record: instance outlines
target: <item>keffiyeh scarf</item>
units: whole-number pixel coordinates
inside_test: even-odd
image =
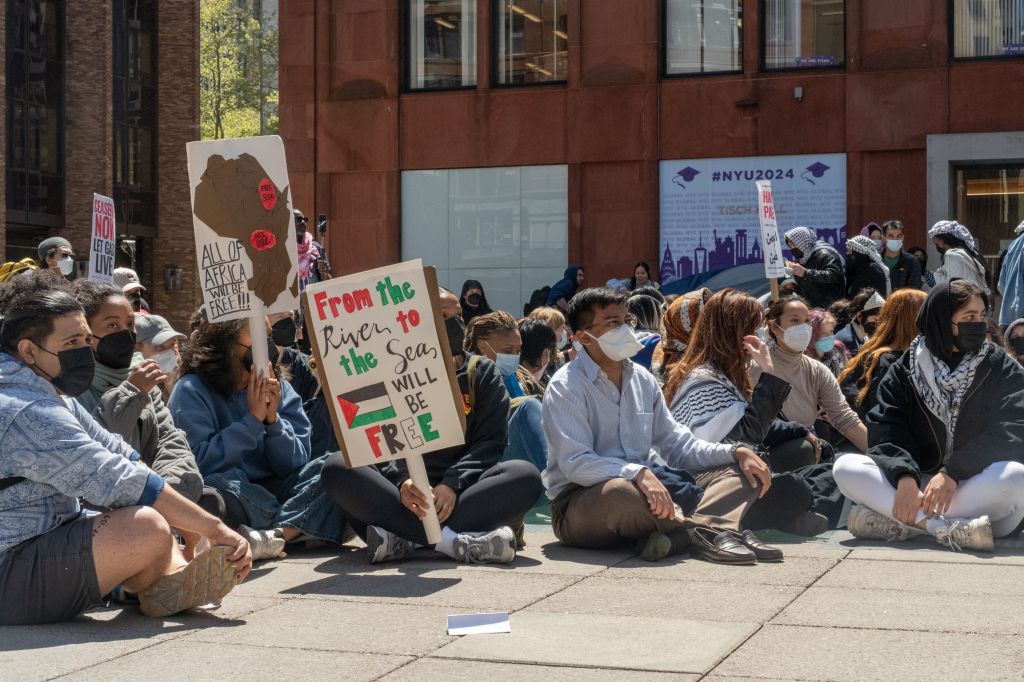
[[[968,228],[956,221],[949,220],[945,220],[935,223],[928,231],[928,239],[944,234],[949,234],[965,243],[972,248],[977,248],[977,245]]]
[[[687,426],[697,437],[714,442],[721,442],[743,416],[748,403],[730,379],[719,369],[706,363],[692,371],[671,401],[670,410],[676,421]]]
[[[822,248],[826,248],[835,252],[835,249],[823,240],[819,240],[815,231],[808,227],[802,226],[791,229],[784,234],[784,238],[801,251],[801,255],[798,260],[803,265],[805,265],[813,253]]]
[[[911,380],[915,389],[928,409],[946,426],[947,450],[952,447],[955,430],[964,398],[973,381],[978,367],[994,346],[987,340],[978,351],[965,355],[956,368],[951,370],[942,359],[934,356],[925,345],[923,336],[919,336],[912,343],[909,349]]]
[[[299,275],[301,281],[306,282],[311,279],[312,270],[315,265],[316,260],[320,257],[319,251],[314,244],[312,236],[308,231],[304,233],[303,240],[297,244]]]

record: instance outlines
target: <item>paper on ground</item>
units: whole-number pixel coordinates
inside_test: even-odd
[[[506,611],[497,613],[488,613],[453,615],[447,616],[447,634],[453,636],[484,634],[511,633],[509,615]]]

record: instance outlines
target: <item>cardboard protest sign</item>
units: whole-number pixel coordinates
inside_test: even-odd
[[[89,266],[87,279],[101,283],[112,284],[115,263],[116,233],[115,211],[113,199],[94,193],[93,204],[92,231],[89,250]]]
[[[772,280],[785,276],[785,263],[782,256],[781,245],[771,185],[771,181],[757,181],[759,217],[763,249],[765,277]]]
[[[199,276],[207,317],[212,323],[244,318],[262,318],[264,314],[298,308],[298,264],[295,231],[283,142],[276,136],[190,142],[187,151]]]
[[[436,272],[416,260],[308,285],[302,293],[307,329],[340,448],[349,467],[366,466],[404,458],[413,483],[429,501],[433,499],[422,455],[464,443],[465,412],[440,311]],[[440,527],[432,504],[423,522],[429,543],[440,541]]]

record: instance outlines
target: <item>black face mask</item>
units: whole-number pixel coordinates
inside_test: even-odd
[[[861,325],[867,334],[870,336],[874,334],[877,328],[877,321],[869,321],[871,322],[866,322]]]
[[[272,337],[266,338],[268,357],[272,364],[276,364],[278,353],[277,345]],[[252,371],[254,361],[251,346],[247,346],[246,351],[243,357],[243,364],[247,372]]]
[[[802,259],[804,254],[803,251],[794,247],[795,248],[790,248],[792,255],[798,260]]]
[[[1024,337],[1014,337],[1010,338],[1008,342],[1010,347],[1014,354],[1020,356],[1024,356]]]
[[[482,298],[481,294],[474,293],[466,296],[466,302],[469,306],[474,307],[478,307],[481,302]]]
[[[40,346],[40,349],[58,358],[60,365],[60,371],[56,377],[48,377],[53,385],[65,394],[72,397],[76,397],[88,390],[92,383],[95,372],[95,362],[92,349],[88,346],[62,351],[56,354]]]
[[[137,339],[135,333],[128,329],[109,334],[99,340],[95,352],[96,359],[102,364],[112,369],[125,369],[129,367],[134,353]]]
[[[978,350],[986,340],[987,330],[987,326],[985,322],[980,321],[976,322],[962,322],[957,324],[957,328],[958,334],[954,335],[953,340],[954,346],[959,352],[968,353]]]
[[[464,329],[465,329],[463,321],[458,316],[445,320],[445,328],[449,344],[451,355],[456,356],[462,354],[465,335]]]
[[[296,334],[296,327],[293,318],[288,317],[280,320],[271,326],[271,336],[277,346],[288,348],[295,346]]]

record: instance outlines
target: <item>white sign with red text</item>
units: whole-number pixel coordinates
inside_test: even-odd
[[[764,259],[765,277],[770,280],[785,276],[785,264],[782,254],[772,188],[771,181],[756,181],[758,196],[759,217]]]
[[[89,250],[89,261],[88,280],[109,284],[113,282],[113,272],[115,265],[116,231],[115,211],[113,199],[99,194],[94,194],[91,238]]]

